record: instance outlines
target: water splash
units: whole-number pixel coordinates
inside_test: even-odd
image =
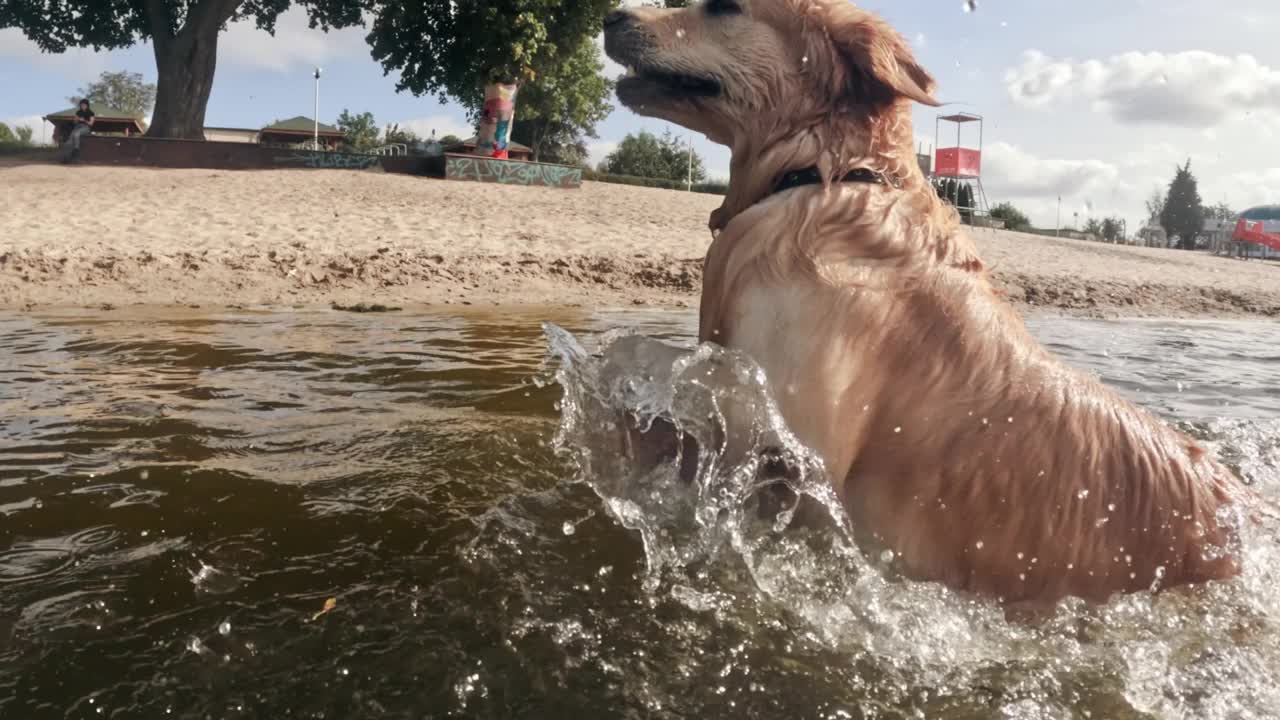
[[[640,584],[649,596],[670,598],[693,611],[749,624],[747,606],[764,616],[795,618],[802,634],[844,655],[851,667],[869,663],[877,677],[874,694],[889,708],[937,708],[938,697],[976,697],[974,687],[996,687],[997,697],[980,702],[1008,717],[1061,716],[1072,707],[1093,707],[1096,718],[1121,708],[1162,718],[1269,717],[1280,713],[1280,691],[1270,679],[1280,668],[1280,551],[1276,526],[1243,524],[1245,572],[1239,580],[1178,592],[1133,594],[1096,608],[1072,599],[1036,625],[1010,623],[993,603],[960,595],[935,584],[910,582],[896,576],[893,555],[869,557],[861,552],[817,457],[792,436],[771,397],[764,373],[746,357],[715,346],[678,347],[626,331],[606,333],[591,352],[564,329],[548,323],[549,368],[563,392],[554,449],[572,460],[611,517],[639,536],[647,563]],[[1221,455],[1235,456],[1237,466],[1274,488],[1280,446],[1250,424],[1247,431],[1221,426]],[[797,499],[770,508],[770,489],[779,484]],[[796,512],[806,504],[815,512]]]

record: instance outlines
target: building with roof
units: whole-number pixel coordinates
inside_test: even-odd
[[[95,115],[93,129],[93,134],[112,134],[129,136],[143,134],[147,128],[141,118],[133,114],[101,105],[95,105],[91,103],[91,108]],[[61,144],[69,135],[75,123],[78,106],[45,115],[42,119],[52,125],[54,129],[52,140],[56,144]]]
[[[247,128],[217,127],[205,126],[204,131],[205,141],[219,142],[257,143],[260,130]]]
[[[302,116],[296,116],[262,128],[258,133],[258,142],[265,145],[294,145],[311,141],[316,134],[320,144],[327,150],[339,149],[346,135],[338,128],[319,122],[317,134],[315,120]]]

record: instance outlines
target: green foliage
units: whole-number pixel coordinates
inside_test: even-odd
[[[468,108],[479,108],[482,84],[494,81],[534,81],[544,73],[552,72],[599,32],[604,16],[614,8],[617,0],[472,0],[464,3],[451,0],[370,0],[374,18],[369,38],[373,57],[383,65],[385,72],[399,74],[397,89],[455,99]]]
[[[34,131],[32,127],[26,125],[13,127],[13,130],[17,136],[18,145],[29,146],[33,145],[33,139]]]
[[[679,181],[663,178],[658,178],[611,174],[589,169],[583,169],[583,179],[589,181],[682,191],[686,190],[686,184],[683,180]],[[717,195],[726,195],[728,187],[727,183],[718,181],[695,183],[692,187],[692,192]]]
[[[117,72],[103,71],[98,79],[83,88],[79,89],[76,97],[69,98],[70,103],[74,105],[84,98],[90,99],[91,105],[105,106],[128,113],[130,116],[141,119],[151,112],[155,102],[156,88],[154,84],[144,82],[142,74],[123,71]]]
[[[437,140],[442,146],[448,148],[448,147],[457,145],[463,143],[463,138],[459,138],[458,136],[451,134],[447,134]]]
[[[398,144],[412,145],[419,142],[419,138],[413,130],[405,128],[401,129],[398,124],[388,124],[383,131],[382,144]]]
[[[1003,221],[1006,229],[1015,230],[1021,230],[1030,228],[1031,224],[1026,215],[1017,208],[1011,202],[1002,202],[991,209],[990,216]]]
[[[522,86],[517,97],[517,109],[511,139],[529,146],[533,152],[533,159],[575,165],[585,161],[587,154],[585,138],[596,138],[596,125],[607,117],[614,108],[609,101],[613,90],[613,82],[605,78],[598,48],[594,42],[583,42],[574,53]]]
[[[9,144],[18,144],[18,139],[16,135],[7,124],[0,122],[0,143]]]
[[[665,179],[683,184],[689,175],[690,150],[683,140],[668,131],[660,138],[645,130],[635,135],[628,134],[614,151],[610,153],[600,165],[599,171],[606,174]],[[695,151],[692,155],[692,181],[700,184],[706,177],[702,159]]]
[[[1238,217],[1239,213],[1235,211],[1225,202],[1220,202],[1212,206],[1206,208],[1206,217],[1222,221],[1233,221]]]
[[[1185,166],[1179,166],[1170,184],[1160,216],[1160,223],[1170,237],[1179,237],[1178,247],[1187,250],[1194,249],[1196,236],[1203,230],[1205,215],[1196,179],[1190,170],[1190,159]]]
[[[347,149],[356,152],[366,152],[380,145],[378,129],[372,113],[364,112],[352,115],[345,107],[337,120],[337,126],[344,134],[344,138]]]
[[[1122,231],[1123,225],[1120,219],[1112,217],[1108,217],[1102,220],[1100,231],[1102,238],[1108,242],[1115,243],[1123,240]]]
[[[1096,218],[1089,218],[1086,222],[1083,231],[1087,234],[1100,238],[1102,237],[1102,221]]]

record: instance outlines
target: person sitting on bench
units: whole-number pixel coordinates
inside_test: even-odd
[[[68,151],[65,158],[70,159],[79,155],[81,138],[91,132],[95,119],[95,114],[92,110],[88,99],[80,99],[75,116],[75,122],[67,140]]]

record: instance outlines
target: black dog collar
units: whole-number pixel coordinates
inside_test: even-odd
[[[807,185],[821,184],[823,180],[821,173],[814,167],[787,172],[775,184],[771,193],[775,194],[790,189]],[[859,168],[851,171],[836,181],[839,182],[856,182],[887,185],[889,184],[883,175],[865,168]]]

